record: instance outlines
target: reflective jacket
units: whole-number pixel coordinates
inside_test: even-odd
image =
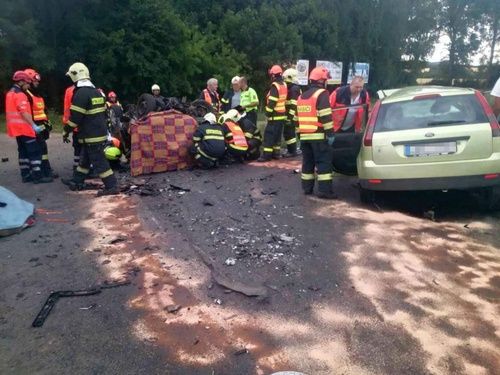
[[[45,111],[45,103],[43,98],[38,96],[34,95],[34,93],[29,90],[27,90],[28,99],[30,102],[32,109],[32,116],[35,123],[44,122],[49,120]]]
[[[325,140],[325,132],[331,132],[333,126],[331,118],[331,109],[329,105],[329,99],[328,92],[321,87],[313,86],[299,97],[297,101],[297,120],[299,124],[300,141],[320,141]]]
[[[6,120],[7,134],[11,137],[26,136],[34,138],[36,135],[30,123],[29,123],[20,115],[23,113],[32,115],[31,107],[27,96],[18,85],[14,85],[6,94],[5,102]]]
[[[292,122],[293,122],[295,117],[298,97],[302,94],[301,89],[299,85],[292,83],[287,83],[288,90],[287,99],[285,103],[286,110],[287,116],[287,121]]]
[[[273,82],[271,88],[267,94],[266,115],[269,120],[286,120],[286,108],[285,106],[288,93],[288,89],[286,84],[282,80]]]
[[[336,133],[341,129],[348,112],[348,108],[344,109],[337,109],[351,105],[351,95],[350,86],[344,86],[338,88],[331,94],[329,99],[332,110],[333,129]],[[356,110],[356,114],[354,120],[354,124],[355,132],[358,133],[362,131],[364,109],[361,107]],[[368,92],[363,89],[360,94],[360,99],[358,104],[367,104],[366,112],[369,110],[370,98]]]
[[[107,127],[105,97],[94,86],[85,86],[79,87],[77,86],[74,91],[70,109],[70,118],[67,124],[73,128],[78,127],[79,132],[78,143],[100,143],[106,141],[108,132]]]
[[[230,120],[226,120],[223,126],[225,137],[226,143],[230,151],[234,152],[233,153],[245,155],[248,149],[248,144],[243,131],[239,125]]]
[[[212,124],[207,121],[204,121],[198,126],[193,135],[193,141],[199,152],[204,156],[215,161],[224,155],[226,148],[226,144],[223,130],[221,125],[217,123]]]
[[[202,91],[200,98],[204,100],[210,104],[218,111],[220,110],[220,99],[219,95],[217,91],[215,91],[215,93],[210,92],[207,88]]]
[[[74,85],[70,85],[65,91],[63,109],[63,116],[62,121],[65,126],[68,123],[70,115],[70,108],[73,95],[73,94],[75,87]]]

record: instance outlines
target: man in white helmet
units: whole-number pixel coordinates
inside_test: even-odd
[[[84,186],[84,180],[89,174],[91,164],[95,173],[97,173],[104,183],[104,189],[98,192],[97,196],[119,194],[119,189],[116,178],[104,154],[104,149],[108,134],[106,115],[105,96],[94,86],[90,80],[89,70],[83,63],[77,62],[70,66],[66,75],[68,75],[75,84],[75,87],[71,103],[69,120],[63,129],[66,137],[73,129],[78,127],[79,131],[78,141],[82,146],[80,157],[79,164],[74,173],[72,179],[62,181],[73,190],[81,190]]]
[[[293,68],[289,68],[284,71],[283,75],[285,83],[287,84],[288,90],[287,98],[285,104],[287,118],[283,130],[283,135],[287,148],[287,152],[282,156],[287,157],[294,157],[298,155],[297,146],[297,140],[296,133],[298,130],[298,125],[294,118],[296,117],[297,101],[302,92],[297,79],[298,74],[297,70]]]
[[[153,95],[156,98],[163,100],[163,96],[160,95],[161,89],[160,91],[160,86],[157,84],[153,84],[151,88],[151,91]]]

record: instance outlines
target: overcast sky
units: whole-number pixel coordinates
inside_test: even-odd
[[[429,57],[428,62],[439,62],[446,58],[447,61],[448,55],[447,44],[449,40],[448,36],[442,35],[439,40],[435,47],[434,53]],[[471,61],[472,65],[479,65],[481,57],[485,56],[489,52],[488,45],[482,45],[480,49],[482,52],[473,57]],[[498,56],[496,60],[498,61]]]

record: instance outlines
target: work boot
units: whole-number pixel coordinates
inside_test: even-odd
[[[120,193],[120,189],[119,186],[113,186],[115,187],[107,188],[103,188],[103,189],[98,191],[96,196],[98,197],[112,195],[116,195]]]
[[[337,196],[337,195],[332,192],[318,192],[316,196],[319,198],[324,199],[328,199],[330,200],[339,198]]]
[[[85,186],[83,182],[78,182],[72,179],[63,179],[65,178],[61,179],[61,182],[66,185],[71,189],[69,190],[76,191],[83,190]]]
[[[296,157],[300,155],[301,155],[301,151],[299,150],[297,150],[293,152],[287,151],[285,154],[284,153],[282,157],[285,158],[291,158]]]
[[[22,176],[22,182],[24,183],[33,182],[33,178],[31,174],[24,176]]]
[[[33,179],[33,183],[35,184],[44,183],[49,183],[53,182],[53,178],[51,177],[45,176],[37,179]]]

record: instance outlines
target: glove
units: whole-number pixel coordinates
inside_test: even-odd
[[[43,124],[45,125],[45,129],[49,132],[52,131],[53,127],[50,121],[47,121]]]
[[[66,143],[70,143],[69,136],[69,135],[72,131],[72,129],[69,125],[65,125],[63,128],[63,142]]]
[[[70,143],[69,136],[69,134],[67,133],[63,133],[63,142],[66,143]]]
[[[32,129],[36,132],[34,133],[38,134],[43,130],[42,127],[35,125],[37,124],[32,124]]]
[[[333,135],[329,135],[328,137],[327,135],[327,142],[329,146],[332,146],[334,144],[335,138]]]

